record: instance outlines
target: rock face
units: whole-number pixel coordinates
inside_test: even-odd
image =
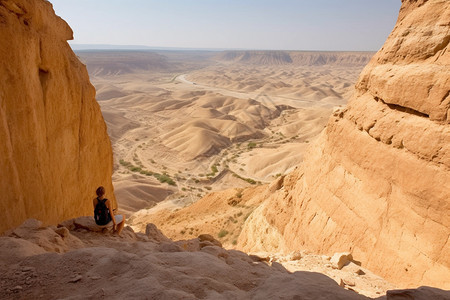
[[[39,218],[48,224],[79,215],[92,214],[92,199],[95,195],[95,189],[100,185],[104,185],[107,190],[107,196],[115,202],[111,180],[112,168],[112,151],[105,124],[95,97],[95,91],[89,80],[85,66],[81,64],[68,45],[67,40],[72,39],[72,31],[64,21],[55,15],[51,5],[48,1],[2,0],[0,4],[0,75],[2,79],[0,83],[0,210],[2,214],[0,221],[0,232],[19,224],[29,217]]]
[[[335,252],[349,251],[365,267],[398,284],[409,286],[424,284],[450,289],[448,278],[450,271],[450,112],[450,48],[450,1],[436,0],[403,0],[397,24],[382,49],[376,54],[360,76],[354,96],[346,109],[337,110],[331,118],[327,127],[306,155],[303,165],[284,178],[283,186],[272,194],[247,220],[238,242],[240,248],[249,251],[290,251],[298,249],[307,249],[330,255]]]

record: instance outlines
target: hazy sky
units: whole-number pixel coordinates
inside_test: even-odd
[[[395,24],[401,0],[157,0],[51,0],[57,14],[67,21],[74,31],[74,44],[94,44],[139,45],[163,47],[213,48],[272,49],[299,50],[378,50],[382,45]]]

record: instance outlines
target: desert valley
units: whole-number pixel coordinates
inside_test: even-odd
[[[76,53],[86,64],[97,93],[96,97],[100,104],[112,142],[115,166],[113,181],[119,205],[129,216],[142,209],[169,207],[175,209],[191,204],[211,191],[217,191],[229,188],[241,188],[268,183],[294,169],[301,161],[306,148],[324,128],[333,109],[346,104],[358,74],[374,53],[321,53],[269,51],[226,52],[167,51],[162,53],[131,51],[82,51]],[[144,210],[131,218],[152,213]],[[137,219],[135,226],[147,224]]]
[[[0,87],[0,163],[1,177],[0,264],[0,299],[88,299],[108,297],[114,299],[450,299],[450,59],[450,2],[443,0],[403,0],[397,23],[379,52],[252,50],[72,50],[67,42],[74,37],[71,28],[54,13],[51,3],[43,0],[1,0],[0,5],[0,38],[11,42],[0,45],[2,83]],[[106,195],[127,221],[121,236],[94,224],[92,200],[99,185],[106,187]]]

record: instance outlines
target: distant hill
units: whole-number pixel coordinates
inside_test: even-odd
[[[348,66],[352,65],[359,66],[367,64],[375,53],[376,52],[336,52],[314,51],[224,51],[216,56],[216,60],[221,62],[250,64],[257,65],[302,65],[309,66],[332,65],[343,65]]]
[[[157,71],[168,70],[173,68],[165,56],[149,51],[97,51],[93,50],[91,51],[77,51],[76,53],[87,66],[90,75],[116,75],[132,73],[138,71],[153,70]]]

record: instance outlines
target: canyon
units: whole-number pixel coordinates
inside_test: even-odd
[[[113,298],[258,299],[267,298],[318,299],[448,299],[450,264],[449,238],[450,234],[450,68],[450,2],[441,0],[403,0],[396,26],[378,53],[354,52],[254,51],[80,51],[75,54],[67,43],[74,36],[69,26],[55,14],[50,3],[43,0],[0,0],[0,37],[7,42],[1,44],[0,123],[1,217],[0,224],[0,297],[10,299],[37,297],[58,298]],[[91,200],[100,184],[106,187],[108,197],[128,218],[122,237],[93,225]]]

